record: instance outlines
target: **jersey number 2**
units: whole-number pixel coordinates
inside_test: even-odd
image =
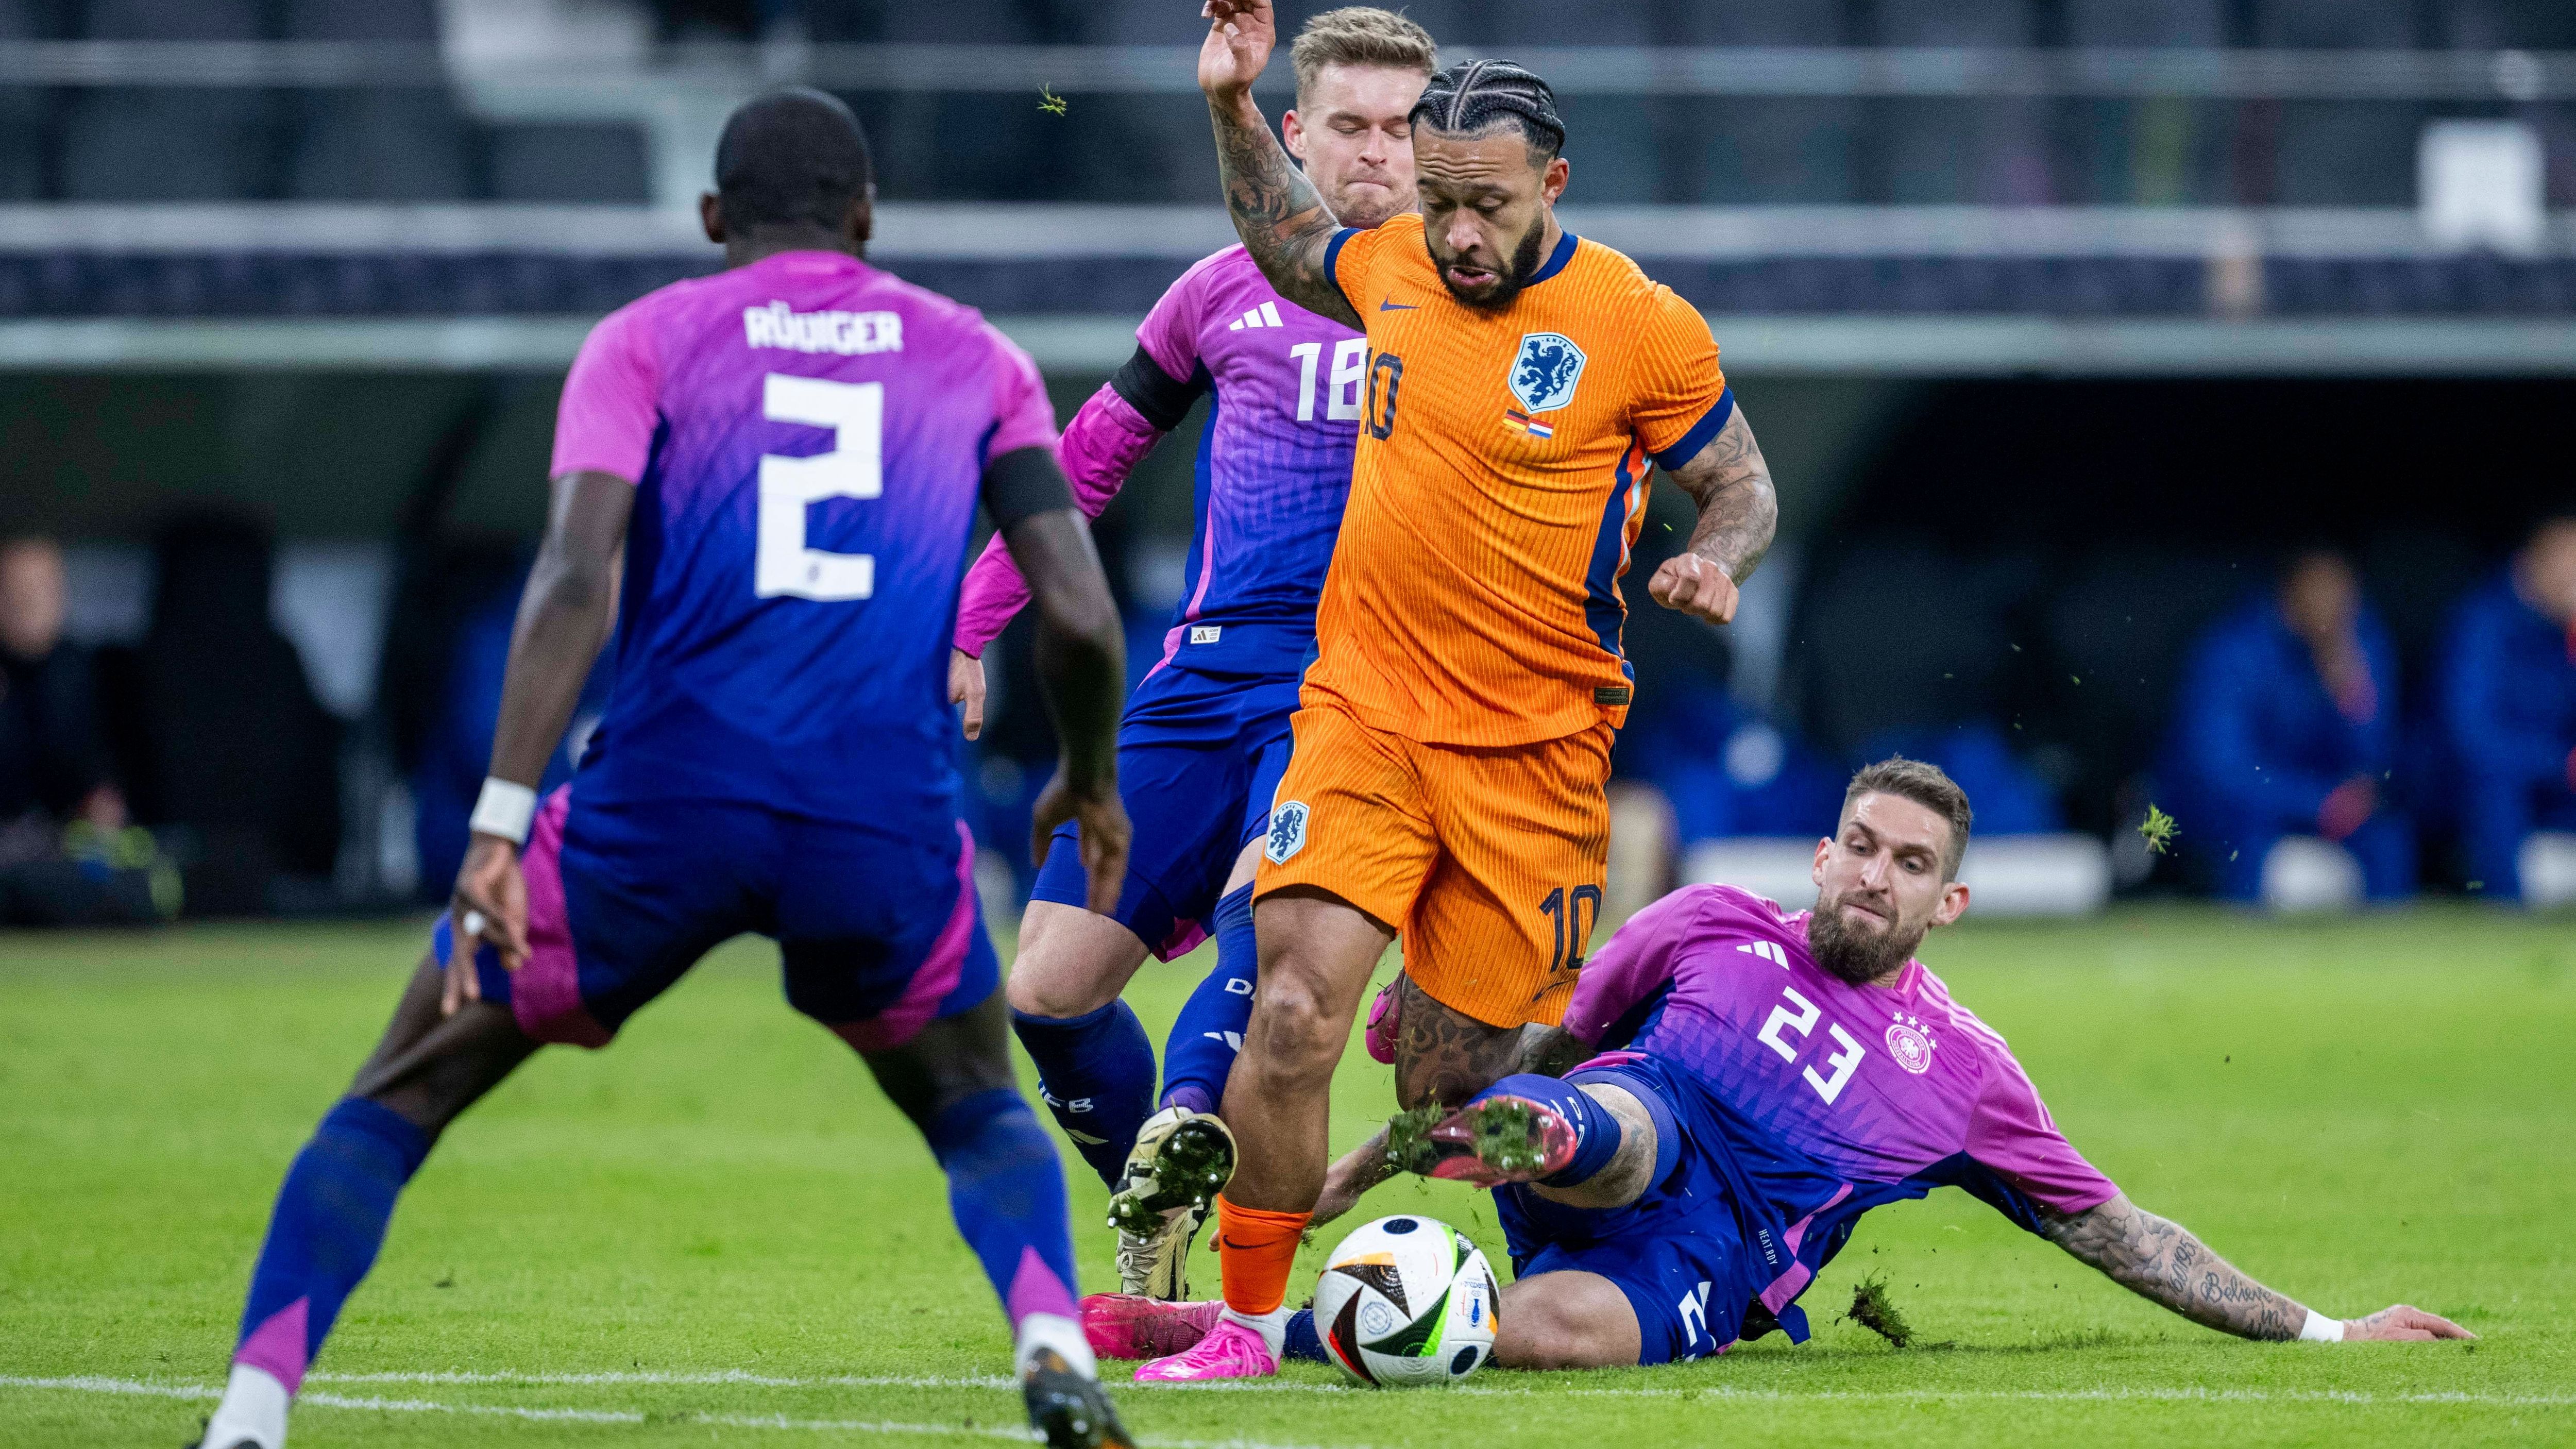
[[[763,414],[767,420],[834,429],[835,441],[831,451],[804,457],[764,455],[759,462],[755,591],[757,598],[792,597],[824,602],[861,600],[873,596],[874,562],[872,555],[835,553],[806,546],[808,507],[832,498],[875,499],[882,495],[883,383],[850,383],[774,373],[764,379]]]

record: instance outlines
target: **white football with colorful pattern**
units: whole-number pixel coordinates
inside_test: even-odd
[[[1379,1219],[1351,1232],[1334,1251],[1318,1283],[1314,1306],[1318,1333],[1331,1359],[1360,1384],[1385,1387],[1447,1384],[1467,1377],[1491,1356],[1497,1331],[1498,1286],[1483,1253],[1463,1235],[1437,1220],[1416,1214]]]

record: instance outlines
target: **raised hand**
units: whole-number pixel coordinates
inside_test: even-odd
[[[1198,71],[1202,90],[1213,98],[1233,100],[1247,93],[1264,69],[1277,40],[1274,10],[1269,0],[1206,0],[1201,13],[1211,20],[1211,30],[1202,47]]]
[[[2345,1321],[2345,1341],[2427,1341],[2439,1339],[2475,1339],[2477,1335],[2443,1317],[2403,1304],[2392,1306],[2363,1318]]]
[[[1736,584],[1720,566],[1694,553],[1685,553],[1666,560],[1649,580],[1648,593],[1657,603],[1716,625],[1730,623],[1736,612],[1740,596]]]

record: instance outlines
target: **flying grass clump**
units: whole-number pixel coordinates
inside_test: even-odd
[[[2153,854],[2169,854],[2172,841],[2180,834],[2176,819],[2151,803],[2145,818],[2137,829]]]
[[[1852,1303],[1845,1317],[1882,1337],[1898,1350],[1908,1348],[1914,1332],[1891,1300],[1881,1276],[1873,1274],[1856,1287]]]

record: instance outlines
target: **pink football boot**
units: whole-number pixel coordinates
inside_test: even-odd
[[[1088,1343],[1099,1357],[1123,1360],[1144,1360],[1180,1354],[1197,1345],[1213,1329],[1223,1310],[1222,1301],[1174,1302],[1127,1294],[1093,1294],[1080,1300],[1080,1317]]]
[[[1546,1178],[1565,1169],[1574,1159],[1579,1140],[1574,1125],[1549,1105],[1507,1094],[1485,1096],[1443,1117],[1435,1106],[1400,1115],[1390,1121],[1388,1157],[1399,1169],[1434,1178],[1461,1181],[1482,1188]]]
[[[1398,1001],[1399,978],[1388,982],[1374,999],[1369,1011],[1364,1039],[1365,1046],[1372,1060],[1383,1065],[1392,1065],[1395,1061],[1399,1022]]]
[[[1220,1317],[1202,1340],[1182,1353],[1149,1361],[1134,1372],[1138,1383],[1179,1383],[1277,1376],[1277,1359],[1259,1332],[1233,1319]]]

